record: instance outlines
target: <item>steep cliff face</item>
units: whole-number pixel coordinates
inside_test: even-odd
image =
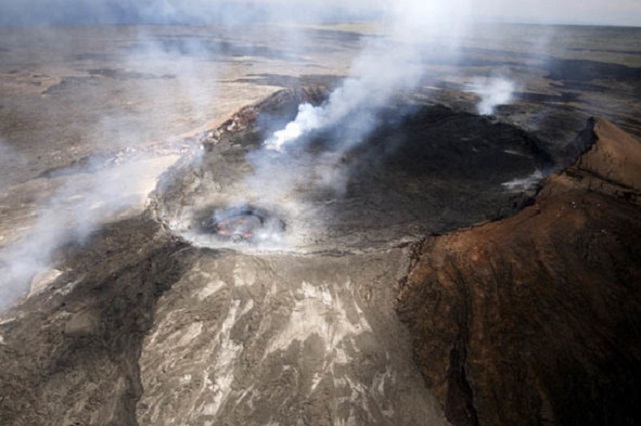
[[[447,235],[427,238],[415,247],[413,264],[400,292],[397,311],[412,333],[415,359],[429,387],[433,390],[454,425],[537,424],[633,424],[641,418],[641,332],[641,143],[605,120],[591,120],[585,136],[595,140],[591,148],[563,173],[547,178],[534,204],[508,220],[487,223]]]

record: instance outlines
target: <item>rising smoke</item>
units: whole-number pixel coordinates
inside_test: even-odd
[[[42,53],[36,66],[44,70],[52,63],[68,60],[74,68],[66,71],[71,77],[62,74],[58,90],[64,95],[66,88],[87,83],[72,102],[82,102],[83,97],[105,100],[100,117],[79,109],[79,117],[66,116],[58,110],[53,112],[55,125],[62,127],[86,126],[79,133],[83,143],[90,145],[97,155],[83,159],[84,166],[72,166],[57,172],[44,187],[50,192],[41,198],[22,226],[27,231],[17,231],[0,242],[0,308],[6,307],[27,291],[35,278],[42,276],[56,277],[63,272],[56,269],[56,251],[65,244],[84,244],[90,235],[106,223],[123,217],[134,209],[140,209],[155,183],[155,179],[184,148],[162,140],[206,123],[217,109],[216,98],[217,62],[225,55],[250,56],[278,50],[265,48],[261,39],[255,47],[251,41],[261,30],[257,29],[247,37],[239,32],[233,44],[219,38],[217,26],[233,26],[251,22],[294,22],[300,19],[311,23],[354,17],[359,8],[350,6],[324,7],[320,2],[295,12],[286,2],[245,4],[240,2],[184,1],[97,1],[90,4],[77,0],[34,0],[27,2],[0,0],[0,26],[80,24],[212,24],[212,28],[157,27],[121,27],[122,36],[105,52],[92,50],[91,40],[78,39],[83,33],[74,29],[39,27],[26,30],[3,30],[11,37],[5,44],[11,49],[38,49]],[[0,145],[0,166],[5,170],[17,167],[28,158],[12,147],[19,141],[8,140]],[[284,33],[289,36],[283,50],[300,50],[303,33],[290,26]],[[102,82],[111,82],[121,80],[118,96],[101,87]],[[80,54],[87,57],[86,63],[77,64]],[[162,133],[155,129],[173,129],[174,133]],[[156,139],[156,144],[150,145],[150,139]],[[56,99],[53,93],[46,96]]]
[[[0,0],[0,26],[43,24],[185,24],[232,25],[257,22],[284,23],[313,23],[377,18],[385,36],[366,39],[363,50],[354,61],[343,84],[320,106],[302,105],[296,118],[265,141],[264,149],[250,155],[257,172],[248,178],[249,191],[271,202],[284,198],[296,187],[309,182],[331,188],[339,194],[344,191],[350,172],[341,166],[342,155],[362,142],[375,128],[379,111],[397,93],[415,88],[425,80],[423,63],[430,51],[455,52],[477,12],[469,0],[443,2],[415,0],[338,2],[269,0],[262,2],[189,0],[140,1],[128,0],[100,0],[89,3],[79,0],[32,0],[28,2]],[[187,42],[185,37],[167,37],[160,41],[145,30],[139,30],[136,45],[123,46],[118,65],[130,76],[145,76],[125,89],[131,92],[131,106],[109,108],[118,112],[102,118],[86,134],[104,135],[95,146],[100,152],[138,150],[140,142],[159,136],[150,130],[156,125],[167,128],[165,121],[192,115],[207,116],[215,109],[215,81],[217,76],[211,65],[218,56],[218,45],[206,37]],[[123,189],[147,185],[155,167],[152,157],[143,153],[131,161],[105,167],[98,176],[93,168],[76,170],[74,174],[85,178],[68,181],[39,209],[34,227],[19,242],[3,248],[0,254],[0,296],[5,306],[26,288],[31,277],[51,265],[53,252],[64,243],[82,241],[110,217],[116,217],[141,200]],[[330,133],[334,140],[331,150],[318,158],[298,154],[294,163],[293,147],[306,141],[313,132]],[[43,28],[38,36],[53,44],[54,59],[73,57],[77,39],[57,39],[60,32]],[[515,87],[491,84],[478,92],[488,103],[481,106],[481,114],[508,100]],[[288,47],[299,49],[305,33],[290,25]],[[506,1],[489,1],[484,7],[498,12]],[[143,78],[163,79],[164,85],[147,84]],[[0,159],[5,165],[12,156],[7,154]],[[123,32],[132,30],[123,26]]]
[[[302,138],[309,132],[333,127],[350,125],[349,137],[342,141],[340,149],[347,150],[357,144],[369,133],[374,122],[370,119],[375,112],[388,103],[391,96],[401,91],[415,88],[419,83],[424,72],[420,61],[424,58],[426,49],[430,44],[434,44],[446,30],[448,35],[446,49],[456,47],[465,27],[468,1],[464,0],[452,1],[444,5],[414,0],[400,0],[387,10],[385,16],[386,38],[372,41],[353,63],[348,77],[342,85],[331,94],[327,102],[317,107],[306,104],[301,105],[297,117],[264,142],[267,149],[282,151],[283,147]],[[363,123],[355,126],[354,122]]]
[[[105,100],[98,117],[90,110],[75,109],[77,117],[54,113],[49,119],[57,126],[72,129],[80,122],[89,124],[78,132],[91,155],[74,165],[75,158],[66,152],[71,143],[66,141],[59,156],[72,164],[62,169],[55,169],[46,176],[31,180],[30,190],[40,195],[29,214],[21,219],[23,231],[13,232],[0,243],[0,308],[5,308],[22,295],[42,276],[55,277],[62,273],[56,263],[56,251],[65,244],[85,244],[89,237],[103,225],[141,211],[149,193],[154,189],[157,177],[181,155],[192,149],[173,139],[179,133],[204,123],[215,106],[216,92],[216,64],[210,59],[218,54],[210,45],[196,38],[178,49],[164,41],[173,33],[159,37],[153,29],[123,29],[125,44],[108,50],[109,59],[102,68],[101,53],[91,51],[65,29],[39,28],[22,34],[35,34],[34,39],[20,42],[27,46],[46,43],[46,52],[54,52],[53,57],[73,57],[79,53],[88,53],[99,59],[73,63],[86,66],[87,77],[62,77],[60,94],[53,92],[46,96],[64,107],[65,102],[79,102],[87,96]],[[13,170],[28,165],[30,147],[14,148],[18,142],[8,139],[0,145],[0,166],[3,170]],[[89,82],[70,99],[66,98],[64,80]],[[195,124],[182,124],[181,117],[201,117]],[[178,129],[176,133],[166,132],[170,129]],[[40,65],[46,70],[47,62]]]
[[[511,103],[515,100],[515,93],[518,89],[518,85],[515,81],[502,77],[493,77],[484,79],[478,78],[471,84],[470,88],[472,92],[479,96],[480,100],[476,107],[480,115],[492,115],[497,107],[503,105],[507,105]]]
[[[0,26],[31,25],[53,25],[142,24],[230,24],[264,22],[282,23],[287,22],[299,23],[338,22],[379,19],[398,3],[385,0],[353,0],[348,2],[339,0],[93,0],[89,2],[82,0],[0,0]],[[524,0],[517,2],[508,2],[504,0],[488,0],[471,8],[460,9],[459,1],[446,2],[427,0],[421,3],[402,1],[397,9],[409,13],[418,12],[420,17],[423,8],[430,8],[436,11],[451,4],[453,10],[460,10],[460,14],[479,20],[489,20],[495,22],[516,22],[546,24],[573,24],[641,26],[641,17],[638,0],[613,0],[607,3],[600,0]],[[435,23],[428,19],[427,25]]]
[[[139,197],[151,189],[142,178],[150,171],[144,169],[148,164],[136,162],[107,167],[99,172],[92,170],[78,170],[82,179],[70,179],[38,210],[35,222],[20,240],[0,250],[0,307],[4,307],[14,299],[22,294],[33,277],[52,266],[52,257],[55,251],[60,245],[70,242],[83,244],[89,236],[101,224],[110,219],[114,220],[132,206],[142,201]]]
[[[295,23],[342,22],[377,18],[380,14],[380,9],[376,6],[380,1],[358,1],[346,2],[338,1],[264,0],[260,1],[242,0],[95,0],[89,2],[82,0],[30,0],[22,2],[11,0],[0,0],[0,26],[31,25],[79,25],[130,24],[155,24],[172,25],[176,24],[199,25],[232,25],[263,22],[282,23]]]
[[[413,0],[400,0],[384,9],[384,37],[371,39],[352,64],[348,76],[340,86],[329,95],[328,100],[321,105],[301,104],[295,119],[266,139],[263,145],[263,150],[250,156],[256,173],[248,178],[249,188],[255,193],[260,191],[261,197],[272,203],[281,203],[290,192],[304,183],[333,189],[338,196],[345,192],[350,172],[341,165],[344,154],[360,144],[374,131],[378,123],[377,116],[382,108],[389,105],[391,98],[405,91],[414,90],[426,77],[423,63],[429,51],[456,51],[468,25],[469,2],[465,0],[450,1],[446,4]],[[288,147],[304,144],[314,135],[320,133],[331,133],[333,141],[331,149],[317,156],[302,155],[297,149],[294,157],[288,153]],[[275,180],[273,176],[278,176],[274,191],[265,191],[264,185],[265,179]]]

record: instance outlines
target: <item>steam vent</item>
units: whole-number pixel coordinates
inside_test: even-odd
[[[267,211],[249,206],[242,206],[229,208],[216,209],[209,220],[203,224],[203,232],[211,232],[216,236],[224,240],[249,241],[262,241],[272,239],[278,239],[285,229],[285,223],[281,220],[272,216]]]
[[[250,83],[220,77],[222,86],[239,92],[208,125],[170,142],[107,155],[107,160],[78,159],[68,168],[50,167],[10,194],[20,198],[20,214],[48,231],[52,220],[72,215],[62,202],[53,204],[55,215],[27,215],[28,198],[19,192],[41,187],[59,190],[63,202],[80,198],[64,191],[71,182],[119,182],[103,191],[85,191],[80,204],[82,217],[100,213],[105,200],[134,186],[125,172],[145,166],[156,171],[139,205],[113,208],[108,218],[79,237],[77,227],[59,234],[70,239],[43,257],[14,254],[39,268],[30,285],[0,317],[0,425],[268,425],[272,426],[381,425],[632,425],[641,423],[641,151],[639,118],[619,119],[625,130],[581,103],[588,92],[602,105],[602,86],[579,79],[583,63],[554,63],[549,75],[537,68],[540,93],[521,93],[518,103],[496,107],[492,115],[477,115],[477,99],[448,73],[442,85],[399,90],[367,113],[322,114],[341,83],[331,75],[291,81],[289,75],[251,74]],[[172,76],[97,69],[84,80],[78,66],[70,77],[32,98],[46,105],[50,98],[80,85],[118,84],[119,95],[146,85],[172,86]],[[322,111],[316,121],[333,120],[331,126],[288,127],[296,143],[273,143],[273,136],[305,114]],[[234,74],[254,55],[266,55],[261,67],[277,67],[276,52],[265,49],[232,51]],[[617,71],[630,80],[608,83],[626,93],[641,86],[636,70],[594,65],[586,70]],[[192,53],[176,34],[161,32],[163,55],[175,48],[183,56]],[[483,58],[464,65],[478,71],[493,53],[482,51]],[[59,236],[46,231],[46,238],[29,240],[28,250]],[[341,48],[332,29],[326,49]],[[117,173],[101,175],[117,163]],[[172,98],[168,109],[177,121]],[[88,61],[108,60],[93,54]]]
[[[290,151],[277,153],[263,148],[262,142],[272,129],[267,125],[292,120],[301,102],[321,103],[325,95],[323,89],[310,89],[280,92],[260,103],[242,110],[204,140],[205,153],[198,163],[185,164],[172,170],[165,178],[168,182],[156,195],[157,216],[177,235],[198,246],[313,253],[320,252],[359,252],[392,248],[415,241],[418,236],[452,230],[484,221],[510,216],[532,200],[543,173],[551,168],[551,157],[536,138],[517,128],[468,113],[458,112],[443,106],[399,99],[378,114],[379,124],[365,140],[350,149],[337,149],[336,136],[329,131],[319,131]],[[236,247],[233,242],[253,241],[251,246]],[[257,230],[262,230],[262,238],[254,238]],[[223,238],[211,238],[212,232]]]

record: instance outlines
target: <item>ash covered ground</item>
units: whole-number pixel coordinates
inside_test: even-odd
[[[337,151],[332,135],[319,131],[303,146],[283,152],[264,152],[263,141],[296,116],[299,104],[322,105],[350,72],[350,64],[368,41],[379,37],[377,27],[358,24],[297,28],[297,44],[291,44],[291,28],[276,26],[221,28],[172,26],[29,29],[4,29],[0,44],[1,117],[0,224],[3,312],[0,321],[0,424],[311,424],[488,424],[502,420],[477,413],[467,391],[485,397],[492,389],[450,386],[466,395],[444,396],[443,385],[416,351],[417,339],[396,316],[396,299],[417,257],[414,244],[423,238],[509,217],[534,201],[542,178],[573,163],[593,141],[584,133],[589,115],[602,115],[637,137],[641,134],[639,30],[589,27],[481,26],[465,37],[455,55],[438,49],[416,59],[426,71],[416,83],[389,96],[362,144]],[[219,208],[252,206],[283,223],[267,241],[221,239],[207,225]],[[547,400],[539,420],[564,422],[552,414],[563,407]],[[459,368],[462,361],[434,360],[435,364]],[[505,417],[504,423],[533,414],[525,411]],[[508,368],[496,376],[514,380]],[[416,289],[420,301],[429,291]]]

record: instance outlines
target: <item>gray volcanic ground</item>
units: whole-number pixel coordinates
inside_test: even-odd
[[[417,84],[394,92],[376,112],[360,143],[345,148],[330,128],[315,129],[303,143],[279,152],[265,150],[262,142],[296,116],[300,103],[323,106],[350,71],[350,64],[366,43],[381,38],[375,26],[342,25],[299,28],[260,26],[225,28],[164,26],[0,29],[0,280],[3,311],[0,317],[0,424],[241,425],[467,424],[444,412],[413,360],[411,336],[395,314],[396,298],[415,254],[412,244],[423,238],[511,216],[533,201],[540,179],[574,161],[588,147],[583,132],[589,115],[602,115],[638,138],[641,134],[641,29],[588,27],[482,26],[465,36],[456,52],[431,47],[412,64],[425,70]],[[336,127],[349,128],[357,119],[347,113]]]

